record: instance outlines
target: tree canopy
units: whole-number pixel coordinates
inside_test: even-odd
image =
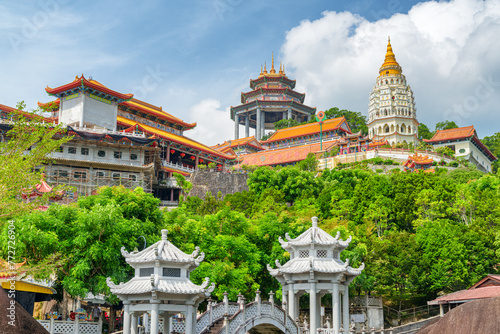
[[[353,133],[357,133],[359,130],[364,135],[368,135],[368,128],[366,124],[367,120],[366,117],[359,112],[350,111],[345,109],[340,109],[335,107],[329,109],[325,111],[326,119],[329,119],[341,117],[345,117],[347,122],[349,125]]]

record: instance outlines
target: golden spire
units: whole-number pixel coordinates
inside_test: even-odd
[[[282,75],[283,73],[281,60],[280,63],[279,74]]]
[[[275,74],[276,72],[274,68],[274,56],[272,52],[272,66],[270,72],[271,74]]]
[[[262,73],[267,74],[266,63],[265,61],[264,68],[264,72]]]
[[[384,62],[379,70],[379,74],[381,75],[392,74],[401,74],[402,70],[400,66],[396,60],[395,55],[394,55],[390,41],[390,37],[388,37],[388,41],[387,50]]]
[[[263,68],[261,63],[261,65],[260,76],[264,75],[263,74]]]

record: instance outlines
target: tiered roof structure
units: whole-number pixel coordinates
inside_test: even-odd
[[[429,155],[419,155],[417,152],[414,156],[409,156],[408,160],[403,164],[405,168],[405,171],[417,171],[421,170],[427,172],[433,173],[434,169],[431,168],[434,162],[433,158],[428,156]]]
[[[241,105],[231,107],[231,118],[235,123],[235,139],[239,139],[239,125],[245,125],[245,137],[250,137],[249,130],[251,128],[255,129],[255,139],[260,140],[264,135],[266,129],[273,129],[273,124],[278,121],[284,119],[294,119],[300,123],[309,120],[312,115],[314,115],[316,109],[303,104],[304,102],[305,94],[294,91],[295,85],[295,81],[288,78],[285,72],[284,65],[280,64],[278,73],[274,67],[274,57],[273,55],[269,73],[265,64],[258,77],[259,78],[250,80],[250,87],[253,91],[241,93]]]
[[[225,154],[233,154],[240,155],[253,153],[258,152],[265,150],[265,149],[258,140],[257,141],[254,135],[250,137],[242,138],[233,140],[225,141],[224,143],[215,145],[210,147]]]
[[[384,62],[380,68],[378,78],[370,96],[369,107],[369,119],[368,126],[370,139],[379,140],[382,136],[392,145],[400,143],[418,143],[418,120],[417,122],[415,103],[413,93],[410,87],[407,83],[406,77],[402,74],[402,68],[396,60],[389,38]]]
[[[151,334],[158,334],[158,314],[166,314],[165,321],[173,314],[183,312],[186,316],[186,334],[192,334],[195,327],[196,310],[199,304],[212,293],[215,287],[213,283],[209,286],[209,281],[207,277],[202,285],[196,285],[189,279],[190,273],[204,260],[204,255],[197,246],[193,254],[186,254],[169,242],[167,237],[168,231],[163,229],[161,240],[141,251],[127,252],[123,246],[121,251],[127,263],[135,269],[135,276],[127,283],[114,284],[109,277],[107,283],[112,293],[122,300],[125,306],[124,315],[124,333],[129,333],[134,323],[131,319],[131,313],[135,312],[135,317],[143,313],[151,312]],[[167,322],[163,321],[165,326]]]
[[[298,305],[300,293],[310,293],[310,332],[313,333],[320,326],[319,307],[321,303],[321,296],[327,293],[332,293],[333,317],[333,328],[337,333],[340,327],[341,319],[346,329],[349,325],[349,316],[348,287],[350,282],[364,270],[364,263],[358,268],[352,268],[349,264],[349,260],[342,261],[340,255],[343,250],[347,248],[352,239],[350,237],[345,241],[340,239],[340,231],[335,238],[317,226],[318,221],[317,217],[312,217],[312,227],[294,239],[287,234],[285,236],[287,241],[282,240],[280,236],[279,241],[283,249],[289,252],[290,260],[283,265],[276,261],[276,270],[268,265],[268,272],[279,281],[283,288],[283,298],[288,298],[289,312],[291,317],[295,319],[298,315]],[[343,311],[340,310],[340,291],[342,295],[343,301]]]

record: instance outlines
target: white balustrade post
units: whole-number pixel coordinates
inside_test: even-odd
[[[286,328],[287,322],[287,314],[288,316],[287,309],[287,303],[285,299],[286,298],[283,298],[283,302],[282,302],[284,313],[284,323]]]
[[[242,309],[241,307],[242,311],[242,323],[245,323],[246,321],[246,310],[245,299],[242,295],[241,301]]]
[[[223,302],[224,302],[225,313],[223,313],[227,315],[229,312],[229,308],[228,293],[226,292],[224,292]]]
[[[224,314],[224,322],[225,330],[225,334],[229,334],[229,323],[227,314],[227,312],[225,316]]]
[[[339,330],[339,334],[343,334],[344,332],[342,325]]]
[[[238,297],[237,301],[240,311],[242,308],[242,303],[241,301],[243,297],[243,295],[239,294],[238,294],[237,298]]]
[[[261,293],[258,289],[256,292],[256,296],[255,300],[257,303],[257,315],[260,316],[261,314],[261,300],[260,293]]]
[[[365,327],[363,326],[361,330],[361,334],[366,334]]]
[[[373,326],[371,329],[371,334],[375,334],[375,330]]]
[[[51,315],[49,324],[49,333],[52,334],[54,333],[55,327],[55,322],[54,317],[55,316]]]
[[[271,316],[274,317],[275,313],[275,307],[274,296],[275,294],[271,291],[269,294],[269,301],[271,304]]]
[[[79,334],[79,314],[75,314],[74,331],[73,333],[75,334]]]
[[[208,300],[207,309],[208,313],[209,311],[209,324],[212,324],[213,320],[212,303],[211,304],[212,300],[210,297]]]
[[[102,313],[99,317],[98,322],[98,334],[102,334],[103,320]]]

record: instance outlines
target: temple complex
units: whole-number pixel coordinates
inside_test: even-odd
[[[233,153],[226,154],[186,137],[183,133],[195,127],[197,123],[188,123],[166,112],[162,108],[134,98],[132,94],[124,94],[110,89],[97,81],[83,76],[78,76],[69,83],[53,88],[47,87],[46,92],[57,99],[46,103],[39,103],[40,107],[47,108],[51,117],[40,117],[39,121],[59,123],[63,123],[67,129],[66,135],[72,135],[72,139],[51,155],[54,163],[46,166],[47,182],[51,184],[67,184],[77,189],[67,197],[75,198],[80,195],[89,195],[96,191],[98,187],[120,185],[130,188],[141,187],[147,192],[151,192],[162,201],[164,205],[175,204],[179,198],[180,188],[173,177],[174,172],[187,175],[193,172],[199,164],[215,163],[222,168],[237,157]],[[14,108],[0,105],[1,132],[3,136],[9,129],[9,121],[13,114],[22,113]]]
[[[368,115],[369,113],[368,126],[370,139],[379,140],[382,136],[388,141],[390,145],[395,145],[401,143],[413,144],[414,145],[418,143],[418,124],[416,113],[415,103],[412,90],[408,84],[406,78],[402,73],[402,68],[396,60],[389,38],[385,60],[379,70],[379,75],[375,85],[370,96]]]
[[[265,64],[258,78],[250,80],[251,92],[241,93],[241,104],[230,108],[231,118],[235,123],[235,132],[234,139],[239,139],[239,124],[245,127],[245,137],[250,137],[250,128],[255,129],[255,137],[258,141],[265,135],[265,130],[273,130],[275,122],[284,119],[293,119],[300,123],[309,120],[311,116],[315,114],[316,108],[310,107],[304,104],[305,94],[294,91],[295,81],[288,78],[285,72],[284,65],[281,64],[277,73],[274,64],[274,57],[272,57],[271,68],[269,73]]]

